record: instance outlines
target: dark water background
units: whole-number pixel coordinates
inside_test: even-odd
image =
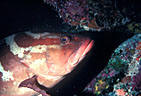
[[[52,96],[57,96],[59,93],[59,96],[73,96],[73,94],[77,94],[83,96],[88,96],[88,94],[85,94],[81,92],[90,81],[105,67],[114,49],[120,44],[124,41],[133,36],[133,34],[127,31],[124,27],[124,26],[119,27],[121,28],[115,28],[109,31],[97,32],[81,32],[76,34],[86,35],[93,39],[95,41],[95,45],[92,50],[84,60],[78,65],[74,71],[66,76],[66,78],[59,83],[51,89],[50,88],[50,93],[54,95]],[[42,32],[46,31],[51,32],[63,32],[63,30],[68,30],[66,29],[70,26],[61,22],[64,22],[59,17],[57,13],[52,7],[48,6],[45,4],[43,4],[42,0],[1,0],[0,3],[0,39],[4,38],[9,35],[14,33],[26,31],[30,29],[33,31],[38,32]],[[136,21],[141,20],[140,17],[139,10],[137,10],[139,6],[137,5],[140,3],[134,2],[137,0],[119,0],[117,4],[117,8],[118,6],[120,11],[121,10],[125,7],[129,9],[128,12],[123,12],[124,15],[128,15],[131,19]],[[134,14],[138,14],[135,17]],[[132,14],[128,14],[131,13],[132,11]],[[114,1],[117,2],[116,0]],[[121,30],[116,30],[119,29]]]

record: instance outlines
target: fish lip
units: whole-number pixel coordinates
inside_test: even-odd
[[[74,51],[76,52],[72,54],[68,60],[68,66],[69,65],[66,70],[67,70],[67,73],[72,71],[72,70],[76,65],[80,63],[80,62],[92,48],[94,44],[94,40],[87,39],[86,41],[81,44],[77,51]],[[76,58],[78,59],[74,62],[73,63],[69,61],[71,59],[75,60],[75,56],[77,56],[78,54],[80,56]],[[79,49],[81,48],[84,47],[84,49],[83,50]],[[79,51],[82,51],[80,55],[79,54]]]

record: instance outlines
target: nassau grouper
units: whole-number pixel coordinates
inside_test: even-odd
[[[21,33],[14,34],[9,36],[4,39],[5,42],[2,41],[0,48],[0,96],[32,96],[33,94],[37,94],[43,96],[48,96],[45,90],[43,90],[38,86],[42,85],[46,88],[50,88],[52,87],[64,78],[64,76],[72,71],[86,55],[90,50],[92,47],[94,43],[94,41],[87,37],[75,35],[68,35],[57,33],[50,33],[46,32],[42,33],[23,32]]]

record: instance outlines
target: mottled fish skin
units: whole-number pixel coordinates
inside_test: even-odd
[[[47,93],[44,91],[48,91],[47,89],[53,86],[63,79],[63,76],[71,72],[85,56],[90,50],[92,48],[93,44],[93,40],[91,40],[87,37],[84,37],[75,35],[69,36],[64,34],[54,33],[50,33],[46,32],[42,33],[22,32],[24,33],[19,33],[11,35],[5,38],[5,42],[0,48],[0,65],[1,63],[0,70],[0,95],[9,96],[31,96],[38,93],[44,95],[42,96],[46,96]],[[43,89],[42,90],[43,85],[45,89]]]

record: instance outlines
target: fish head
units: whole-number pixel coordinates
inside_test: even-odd
[[[61,35],[60,37],[59,35],[58,42],[59,40],[58,44],[54,45],[55,46],[59,46],[57,47],[48,47],[47,50],[48,55],[47,60],[48,64],[52,64],[50,66],[50,70],[55,71],[55,69],[58,75],[63,75],[68,73],[71,72],[74,67],[79,64],[79,63],[86,55],[90,50],[91,49],[93,44],[93,40],[91,40],[87,37],[84,37],[76,35]],[[54,66],[51,66],[52,65]]]
[[[51,33],[46,32],[42,33],[38,33],[26,32],[25,33],[21,33],[7,37],[6,40],[7,45],[11,46],[10,47],[10,50],[14,55],[19,57],[20,59],[20,63],[24,65],[26,67],[31,70],[31,72],[38,76],[37,80],[38,78],[39,83],[44,84],[48,87],[53,85],[58,81],[65,75],[71,72],[79,63],[86,55],[90,50],[92,47],[94,43],[94,41],[87,37],[83,36],[75,35],[76,34],[71,35],[67,34]],[[46,84],[43,82],[47,82]]]

